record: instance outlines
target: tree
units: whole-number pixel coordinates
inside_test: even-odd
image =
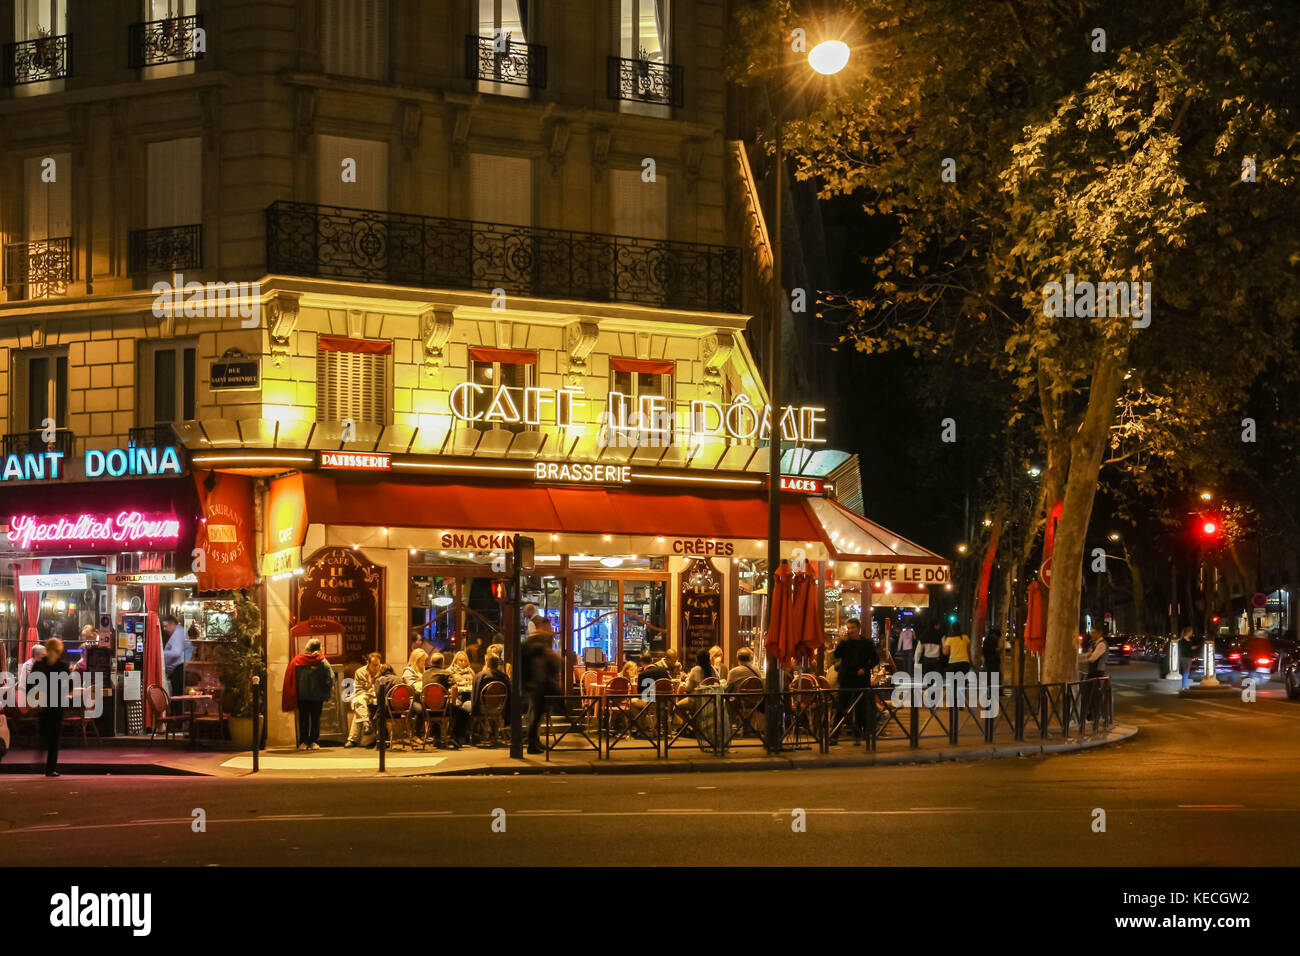
[[[864,33],[853,76],[789,133],[800,177],[819,181],[823,195],[860,194],[868,215],[889,217],[896,232],[888,249],[874,260],[875,288],[842,302],[857,315],[847,337],[863,352],[909,349],[980,366],[994,379],[1014,384],[1018,405],[1008,424],[1028,415],[1046,461],[1040,498],[1043,515],[1059,506],[1044,677],[1058,681],[1073,677],[1085,539],[1103,464],[1110,453],[1119,409],[1126,404],[1160,416],[1161,427],[1187,431],[1243,406],[1268,354],[1264,342],[1291,342],[1300,307],[1300,210],[1297,99],[1290,67],[1300,53],[1298,11],[1280,2],[1050,2],[1038,4],[936,0],[904,9],[886,0],[848,2]],[[1097,29],[1105,29],[1109,46],[1098,48]],[[1070,282],[1079,290],[1064,308]]]

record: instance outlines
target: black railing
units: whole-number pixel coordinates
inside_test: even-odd
[[[71,280],[72,254],[72,237],[59,237],[4,245],[4,283],[10,299],[37,299],[66,294],[68,284]]]
[[[608,96],[612,99],[657,104],[680,108],[684,105],[684,72],[682,67],[647,60],[610,56],[608,60]]]
[[[138,447],[182,447],[183,444],[171,423],[160,423],[154,425],[133,427],[129,429],[129,444]]]
[[[70,75],[71,51],[70,35],[39,37],[35,39],[6,44],[4,48],[4,80],[7,85],[12,86],[66,78]]]
[[[466,35],[466,79],[489,81],[541,89],[547,84],[547,48],[543,45],[512,41],[507,33],[501,42],[504,49],[498,50],[495,38]]]
[[[191,15],[161,20],[135,23],[129,26],[129,58],[132,69],[202,59],[205,51],[205,44],[197,39],[202,36],[203,20],[202,15]]]
[[[653,749],[657,756],[668,757],[674,748],[720,756],[739,749],[771,750],[774,740],[779,751],[816,749],[827,754],[832,746],[857,744],[876,751],[882,743],[915,750],[929,743],[955,745],[974,737],[991,744],[1000,737],[1018,742],[1108,731],[1115,723],[1109,678],[1096,678],[1061,684],[985,687],[981,698],[972,673],[966,691],[956,684],[940,688],[936,696],[913,684],[869,688],[789,690],[780,694],[713,691],[646,700],[636,695],[574,695],[550,697],[544,724],[546,751],[592,750],[606,758],[615,750]]]
[[[43,455],[49,452],[58,452],[64,455],[61,472],[65,469],[74,452],[75,436],[71,430],[64,428],[55,429],[53,442],[45,442],[43,430],[36,430],[5,434],[2,441],[3,454],[6,458],[11,455]]]
[[[131,274],[140,274],[201,268],[203,232],[201,224],[135,230],[130,233],[128,268]]]
[[[267,208],[267,270],[271,273],[412,286],[491,290],[500,288],[514,295],[609,302],[625,302],[666,308],[738,312],[740,307],[740,250],[730,247],[566,231],[279,201]]]

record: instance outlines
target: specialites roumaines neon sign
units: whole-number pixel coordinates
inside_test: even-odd
[[[6,537],[11,544],[23,549],[47,547],[62,545],[83,546],[162,544],[174,545],[180,537],[180,521],[173,515],[144,514],[138,511],[123,511],[115,515],[85,513],[74,516],[47,517],[24,514],[10,516]]]

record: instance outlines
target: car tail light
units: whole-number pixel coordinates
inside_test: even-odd
[[[1257,666],[1271,666],[1272,662],[1272,658],[1262,657],[1256,659]]]
[[[1238,652],[1233,652],[1228,655],[1228,659],[1234,661],[1240,659],[1242,655]]]
[[[1126,652],[1130,652],[1132,646],[1129,644],[1122,645],[1122,650]]]

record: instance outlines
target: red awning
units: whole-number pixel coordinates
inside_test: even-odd
[[[537,364],[537,352],[533,350],[527,350],[474,346],[470,346],[469,351],[469,359],[474,362],[531,365]]]
[[[319,335],[317,340],[318,348],[324,351],[387,355],[392,353],[392,342],[388,341],[357,339],[340,336]]]
[[[650,360],[622,357],[611,357],[609,361],[611,370],[616,371],[651,374],[673,374],[675,370],[675,362],[671,360]]]
[[[718,493],[639,491],[591,487],[563,488],[486,483],[466,484],[405,481],[354,482],[305,472],[303,476],[309,522],[322,524],[561,533],[764,539],[767,535],[767,502],[765,496]],[[782,539],[789,541],[818,542],[821,537],[796,496],[787,496],[782,505]]]

